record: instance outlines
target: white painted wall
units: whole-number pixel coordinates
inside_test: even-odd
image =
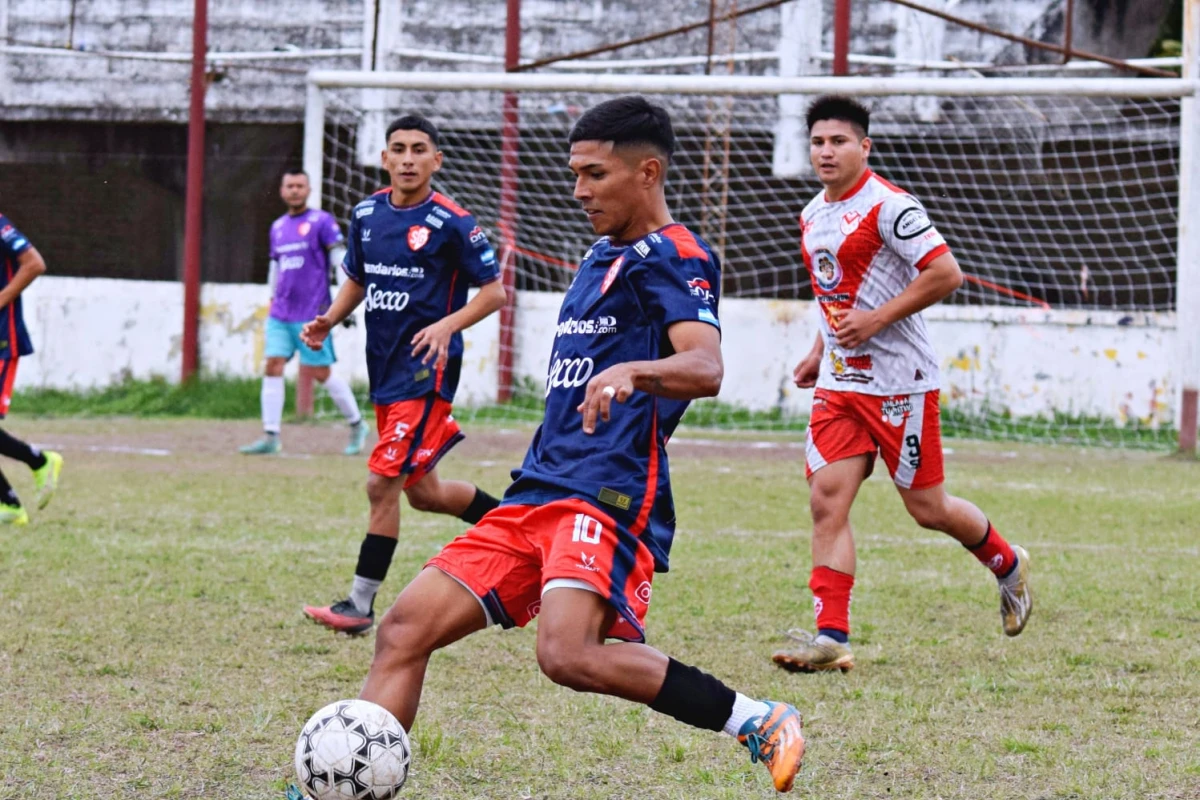
[[[943,360],[943,393],[950,405],[978,404],[987,399],[994,410],[1004,407],[1019,416],[1064,412],[1172,425],[1178,403],[1174,314],[1019,310],[1007,308],[943,306],[925,312],[933,341]],[[18,386],[85,387],[110,384],[128,376],[177,378],[180,368],[182,289],[178,283],[47,277],[38,279],[26,293],[26,317],[37,353],[22,361]],[[721,304],[726,372],[721,401],[759,411],[779,407],[791,413],[805,413],[812,395],[791,385],[791,370],[815,339],[817,322],[811,302],[726,299]],[[209,284],[202,291],[201,362],[207,372],[239,376],[260,374],[267,293],[263,285]],[[544,380],[561,294],[524,291],[518,296],[515,373],[539,384]],[[465,334],[466,354],[457,403],[467,406],[486,404],[495,397],[499,323],[495,314]],[[364,328],[335,331],[339,374],[365,383]]]

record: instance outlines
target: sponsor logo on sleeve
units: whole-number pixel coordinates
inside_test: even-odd
[[[896,237],[902,240],[910,240],[930,230],[932,223],[929,219],[924,209],[919,206],[911,206],[901,211],[894,223],[893,230]]]
[[[719,322],[717,318],[710,309],[706,308],[698,309],[698,318],[699,320],[713,325],[719,328],[720,326]]]
[[[426,223],[435,229],[441,229],[445,222],[439,217],[433,214],[429,214],[425,218]]]
[[[480,254],[480,257],[483,263],[488,266],[494,266],[496,263],[495,251],[489,247]]]
[[[374,203],[367,204],[357,207],[355,211],[355,218],[358,219],[368,216],[374,213],[375,207]]]
[[[411,251],[418,251],[428,243],[431,235],[430,229],[421,225],[414,225],[409,228],[407,236],[407,242]]]
[[[478,226],[476,226],[470,231],[469,238],[470,243],[477,246],[487,241],[486,233]]]
[[[691,295],[700,299],[706,303],[711,303],[714,298],[709,281],[702,277],[696,277],[687,282]]]
[[[633,248],[640,256],[645,257],[649,255],[650,251],[649,245],[643,240],[640,240],[633,245]]]
[[[656,244],[660,244],[664,241],[661,235],[657,233],[652,233],[647,237]]]

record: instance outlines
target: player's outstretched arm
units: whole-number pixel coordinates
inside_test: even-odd
[[[667,333],[675,354],[658,360],[629,362],[612,366],[592,378],[588,384],[584,401],[577,408],[583,415],[583,429],[585,433],[594,433],[597,418],[606,422],[611,419],[611,402],[623,403],[636,391],[643,391],[670,399],[687,400],[714,396],[719,392],[723,376],[723,360],[721,355],[719,330],[709,323],[684,321],[673,324]]]
[[[0,292],[0,308],[5,308],[17,298],[25,288],[46,271],[46,266],[42,257],[36,248],[30,247],[22,252],[18,257],[18,269],[9,282]]]
[[[427,364],[433,359],[435,366],[442,366],[447,360],[451,338],[456,333],[470,327],[501,308],[506,303],[507,295],[501,280],[494,280],[482,286],[477,294],[459,310],[420,330],[413,338],[413,356],[419,356],[423,353],[422,363]]]
[[[347,280],[342,286],[328,310],[304,325],[300,335],[301,339],[310,349],[320,350],[330,330],[348,316],[361,303],[365,296],[365,288],[354,280]]]
[[[960,287],[963,281],[962,271],[952,253],[946,252],[932,260],[902,292],[875,310],[853,309],[843,309],[832,312],[838,345],[845,348],[854,348],[860,346],[885,327],[919,312],[947,297]]]

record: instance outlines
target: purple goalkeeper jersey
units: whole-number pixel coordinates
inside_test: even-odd
[[[306,322],[325,312],[331,304],[328,248],[343,241],[342,233],[334,217],[325,210],[308,210],[298,215],[284,214],[273,223],[270,230],[270,258],[279,264],[273,299],[269,313],[272,318],[286,322]]]

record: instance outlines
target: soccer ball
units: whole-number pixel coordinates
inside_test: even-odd
[[[405,783],[411,758],[410,743],[404,728],[388,710],[368,701],[355,699],[334,702],[315,713],[301,731],[295,750],[294,765],[301,784],[314,800],[392,800]]]

